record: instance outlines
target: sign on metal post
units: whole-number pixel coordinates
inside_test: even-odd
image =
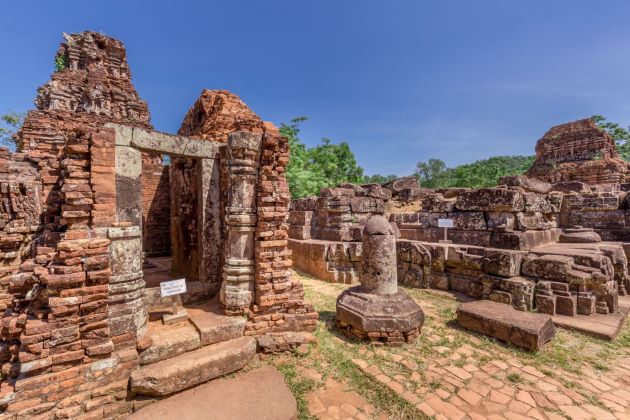
[[[453,228],[454,224],[454,223],[453,219],[445,219],[439,218],[438,221],[438,227],[445,228]]]
[[[186,288],[186,283],[184,278],[179,279],[163,282],[160,283],[160,289],[161,297],[165,297],[174,295],[179,294],[186,293],[187,289]]]
[[[165,314],[163,317],[164,323],[169,323],[174,322],[183,317],[187,317],[185,309],[180,315],[177,305],[177,295],[187,292],[186,286],[186,282],[184,278],[179,279],[163,282],[160,283],[160,293],[161,297],[166,297],[171,296],[172,310],[172,315]]]
[[[447,243],[449,242],[447,236],[447,230],[448,228],[452,228],[454,227],[454,223],[453,219],[448,219],[438,218],[438,227],[440,228],[444,228],[444,240],[441,242]]]

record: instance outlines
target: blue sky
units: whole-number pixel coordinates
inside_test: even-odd
[[[203,88],[232,90],[264,119],[278,123],[302,115],[310,117],[303,125],[303,141],[312,146],[323,137],[347,141],[367,173],[411,173],[417,162],[438,157],[453,165],[502,154],[533,154],[535,142],[550,126],[598,113],[626,125],[630,124],[630,3],[626,0],[591,1],[577,0],[408,0],[365,0],[135,1],[30,1],[10,1],[0,17],[0,33],[4,42],[0,70],[0,111],[31,109],[36,88],[48,80],[62,32],[96,30],[121,39],[126,45],[136,88],[148,103],[156,129],[176,133],[183,117]]]

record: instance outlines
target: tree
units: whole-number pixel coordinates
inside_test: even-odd
[[[607,121],[605,117],[601,115],[592,115],[592,119],[598,127],[606,131],[615,141],[618,153],[620,154],[621,158],[626,161],[630,161],[630,127],[626,129],[622,127],[617,123]]]
[[[414,176],[415,175],[418,179],[422,187],[432,188],[436,188],[440,178],[443,177],[447,169],[446,164],[442,160],[433,158],[425,162],[418,162]]]
[[[290,124],[281,123],[280,133],[289,140],[290,158],[287,168],[287,178],[292,197],[297,198],[318,194],[321,189],[338,185],[345,182],[358,183],[363,182],[363,169],[357,165],[356,159],[348,144],[344,142],[334,145],[330,139],[323,138],[321,144],[311,148],[307,147],[299,138],[299,124],[307,120],[306,116],[292,119]]]
[[[394,174],[384,175],[379,174],[375,174],[373,175],[368,175],[364,176],[364,178],[362,182],[364,184],[382,184],[393,180],[398,178],[398,176]]]
[[[12,111],[7,112],[7,113],[0,115],[0,146],[5,147],[13,151],[15,150],[16,146],[14,136],[23,122],[26,114]]]
[[[531,165],[536,157],[532,156],[497,156],[467,164],[461,165],[449,169],[441,160],[435,159],[431,159],[427,162],[422,162],[418,163],[416,174],[420,180],[421,186],[431,188],[450,188],[454,187],[477,188],[495,186],[500,177],[508,175],[519,175],[525,172]]]

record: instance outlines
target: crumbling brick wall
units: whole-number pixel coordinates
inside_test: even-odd
[[[10,156],[0,150],[0,195],[4,201],[0,213],[0,248],[3,267],[0,278],[0,300],[5,306],[0,333],[0,413],[25,418],[42,414],[59,418],[118,418],[131,412],[132,402],[127,387],[130,372],[139,366],[136,344],[146,329],[145,293],[141,265],[141,214],[150,229],[165,230],[164,218],[153,224],[146,203],[160,198],[160,214],[164,214],[165,188],[159,186],[165,170],[157,171],[157,158],[144,155],[145,173],[153,169],[156,177],[142,179],[140,165],[143,156],[123,133],[138,128],[150,129],[148,109],[133,87],[123,45],[117,40],[92,32],[67,36],[58,53],[58,61],[66,66],[38,91],[37,110],[29,113],[18,135],[19,153]],[[288,142],[270,125],[264,124],[239,99],[224,91],[213,93],[203,93],[214,115],[200,116],[200,138],[223,143],[232,130],[250,130],[263,138],[261,150],[243,152],[248,156],[257,156],[248,168],[254,184],[250,232],[255,230],[255,259],[251,290],[255,289],[256,299],[241,310],[248,315],[247,335],[313,330],[317,316],[312,307],[304,302],[302,286],[290,279],[291,253],[287,246],[289,192],[284,174],[288,160]],[[197,177],[204,182],[211,171],[214,182],[215,155],[196,159],[204,165],[187,165],[176,177],[169,173],[169,186],[186,184],[177,194],[181,199],[171,216],[186,217],[185,210],[199,203]],[[221,196],[228,195],[236,166],[222,168]],[[203,240],[223,240],[220,232],[212,237],[203,231]],[[188,238],[197,248],[206,249],[200,239]],[[195,159],[181,158],[172,163],[186,165]],[[221,162],[227,162],[225,146],[219,153]],[[287,341],[281,339],[267,348],[277,348]],[[216,217],[203,223],[217,227]],[[237,208],[240,204],[238,194],[232,197]],[[210,280],[220,285],[221,279],[216,276]],[[197,115],[202,104],[192,108]],[[142,195],[142,182],[148,190]]]
[[[245,333],[251,335],[291,331],[314,331],[318,315],[310,304],[305,303],[302,284],[291,279],[292,252],[288,247],[288,226],[286,222],[291,199],[286,176],[286,168],[289,158],[288,140],[270,123],[265,123],[258,178],[257,197],[257,217],[255,253],[255,286],[256,302],[245,328]]]
[[[66,67],[53,75],[51,81],[40,88],[36,103],[38,110],[29,112],[18,135],[19,154],[10,160],[37,167],[37,176],[24,179],[33,185],[20,187],[23,195],[40,194],[40,209],[33,203],[36,234],[31,238],[23,237],[19,269],[12,274],[9,281],[10,305],[2,318],[3,377],[0,386],[0,406],[5,412],[27,417],[51,410],[59,417],[76,417],[84,412],[107,417],[129,409],[129,403],[125,402],[127,376],[137,363],[135,331],[115,322],[117,307],[126,298],[109,285],[111,271],[108,229],[115,224],[116,209],[114,131],[103,127],[106,122],[118,122],[150,128],[147,106],[133,89],[122,43],[99,34],[88,32],[67,37],[58,52],[59,59]],[[10,215],[8,225],[20,223],[24,216],[17,212]]]
[[[170,174],[171,191],[173,191],[171,204],[173,272],[189,279],[216,284],[210,288],[215,291],[219,289],[220,279],[200,278],[199,267],[201,263],[200,251],[202,238],[199,238],[197,186],[199,182],[196,159],[177,157],[172,160]],[[229,133],[238,131],[262,132],[262,120],[254,113],[235,95],[225,90],[204,90],[186,114],[178,133],[183,136],[220,143],[227,143]],[[228,179],[227,170],[222,167],[222,202],[226,203],[227,197]],[[227,161],[227,156],[223,156],[220,164],[224,166]],[[222,238],[212,238],[224,242],[226,234],[224,230]]]
[[[25,160],[22,154],[12,154],[6,149],[0,147],[0,197],[1,201],[0,210],[0,308],[3,312],[12,305],[13,293],[28,286],[28,284],[12,277],[13,273],[17,270],[23,258],[32,253],[33,241],[39,230],[39,216],[42,210],[40,197],[41,185],[40,177],[35,166],[31,163]],[[3,355],[8,355],[6,345],[2,350]]]
[[[598,128],[592,119],[584,119],[563,124],[553,127],[536,143],[536,159],[531,168],[526,172],[526,176],[553,183],[571,181],[579,181],[590,185],[622,183],[627,182],[630,171],[630,166],[620,158],[616,150],[614,139],[602,129]]]
[[[255,196],[256,215],[254,259],[255,263],[254,286],[254,304],[249,308],[240,308],[245,313],[249,313],[249,319],[246,325],[246,334],[253,335],[291,331],[312,331],[315,326],[317,315],[311,306],[305,303],[301,284],[291,279],[291,252],[288,248],[288,226],[286,222],[290,198],[285,172],[289,157],[288,140],[280,135],[277,129],[271,123],[265,123],[236,96],[226,91],[205,90],[187,114],[178,134],[216,142],[227,143],[229,134],[236,132],[261,133],[263,137],[258,167]],[[227,204],[231,169],[226,166],[230,157],[223,154],[221,158],[222,197]],[[222,239],[226,241],[227,231],[226,225]]]

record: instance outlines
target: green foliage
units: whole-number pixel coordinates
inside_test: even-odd
[[[419,180],[422,187],[433,188],[465,187],[472,188],[477,188],[495,186],[500,177],[508,175],[518,175],[523,173],[530,167],[534,160],[535,156],[497,156],[467,164],[461,165],[449,169],[444,162],[438,159],[431,159],[426,162],[422,162],[418,163],[415,175]]]
[[[598,127],[608,132],[615,141],[618,153],[620,154],[621,158],[626,161],[630,161],[630,127],[627,129],[622,127],[617,123],[610,122],[603,116],[599,115],[595,115],[591,117]]]
[[[418,179],[423,187],[432,188],[437,188],[437,183],[444,175],[448,168],[442,160],[433,158],[425,162],[419,162],[416,167],[415,175]]]
[[[398,178],[398,176],[394,174],[384,175],[379,174],[376,174],[372,175],[365,175],[362,183],[365,184],[382,184],[393,180]]]
[[[55,72],[59,72],[63,70],[67,67],[67,58],[62,54],[57,54],[55,57],[54,62],[55,68]]]
[[[22,124],[25,117],[25,113],[21,113],[12,111],[7,112],[7,113],[0,115],[0,146],[9,148],[10,150],[14,151],[16,147],[15,140],[13,137],[19,128]]]
[[[299,124],[308,118],[300,117],[292,120],[290,124],[282,123],[280,129],[281,134],[289,139],[290,158],[287,168],[287,178],[293,199],[318,194],[321,189],[338,185],[345,182],[358,183],[363,182],[363,169],[357,165],[355,157],[348,144],[344,142],[333,144],[330,139],[323,138],[322,143],[314,147],[310,148],[299,140]]]

